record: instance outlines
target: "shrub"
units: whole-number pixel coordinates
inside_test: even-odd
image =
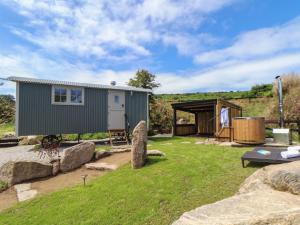
[[[8,187],[8,183],[1,180],[0,181],[0,192],[1,192],[7,189]]]
[[[288,74],[282,76],[283,90],[283,98],[284,114],[284,118],[287,119],[300,119],[300,74]],[[269,111],[269,118],[276,119],[277,119],[279,114],[278,111],[278,95],[277,90],[278,92],[277,82],[275,81],[274,83],[273,94],[275,97],[273,101],[274,101]]]
[[[172,118],[173,118],[171,105],[166,101],[161,99],[155,98],[154,98],[150,106],[151,107],[150,114],[150,128],[153,132],[153,130],[157,130],[160,132],[162,132],[164,130],[168,130],[170,131],[172,127]]]
[[[5,123],[9,123],[14,121],[15,111],[15,103],[14,96],[10,95],[0,95],[0,124]]]

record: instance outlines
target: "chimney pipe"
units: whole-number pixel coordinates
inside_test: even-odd
[[[278,84],[278,91],[279,107],[279,124],[282,129],[284,126],[284,120],[283,103],[283,96],[282,85],[282,81],[280,76],[276,76],[276,77]]]

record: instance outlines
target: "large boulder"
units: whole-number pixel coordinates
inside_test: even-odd
[[[131,160],[132,168],[136,169],[141,167],[144,166],[146,160],[147,154],[147,126],[145,121],[140,121],[134,129],[133,132],[132,143]]]
[[[241,186],[240,190],[239,190],[238,194],[246,193],[257,190],[266,190],[272,188],[279,191],[285,191],[289,192],[293,194],[300,195],[300,161],[293,162],[279,165],[271,165],[263,168],[257,171],[247,178]]]
[[[225,199],[215,203],[202,206],[189,212],[184,213],[178,220],[173,223],[175,225],[200,225],[204,224],[225,225],[260,225],[264,224],[273,225],[300,225],[300,181],[299,177],[300,173],[300,161],[278,165],[273,165],[262,168],[246,179],[235,196]]]
[[[249,193],[234,196],[215,203],[203,206],[183,214],[180,219],[173,223],[173,225],[262,225],[266,224],[271,225],[300,225],[300,199],[296,198],[292,195],[284,192],[274,191],[267,192],[263,191],[254,191]]]
[[[70,171],[80,167],[84,164],[92,160],[95,150],[95,144],[92,142],[84,142],[77,145],[71,147],[64,150],[61,159],[60,165],[60,169],[63,173],[64,172]]]
[[[49,163],[45,163],[34,161],[9,161],[0,167],[0,180],[7,182],[9,186],[29,180],[37,178],[47,177],[52,175],[52,165]]]

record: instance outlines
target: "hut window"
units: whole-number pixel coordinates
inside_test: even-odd
[[[120,96],[116,95],[114,97],[114,102],[117,104],[119,104],[119,97]]]
[[[71,89],[71,103],[82,103],[82,89]]]
[[[54,100],[55,102],[59,102],[64,103],[62,102],[67,102],[67,89],[63,88],[55,88],[54,94],[55,96],[54,95]]]
[[[52,104],[69,105],[83,105],[84,103],[84,88],[76,88],[60,86],[53,86],[52,89]]]

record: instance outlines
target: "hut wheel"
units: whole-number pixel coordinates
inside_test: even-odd
[[[42,147],[42,148],[46,149],[53,148],[51,149],[59,147],[61,140],[62,142],[62,138],[61,136],[51,135],[47,135],[49,136],[44,136],[41,143]]]

